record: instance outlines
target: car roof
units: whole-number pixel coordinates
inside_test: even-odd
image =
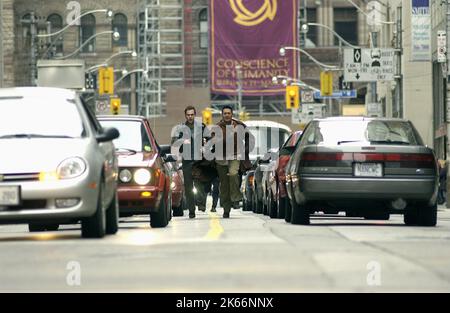
[[[278,128],[283,129],[289,132],[292,132],[291,128],[284,124],[267,120],[250,120],[252,121],[248,121],[244,122],[247,127],[265,127]]]
[[[48,87],[15,87],[13,88],[0,88],[0,98],[35,98],[33,99],[44,97],[49,97],[49,94],[51,94],[51,97],[54,98],[74,99],[76,96],[76,92],[72,90],[60,88]]]
[[[331,117],[316,119],[313,120],[323,122],[345,121],[375,121],[373,120],[382,121],[398,121],[407,122],[410,120],[399,118],[383,118],[375,117],[355,116],[338,116],[334,117]]]
[[[122,120],[139,121],[143,121],[147,119],[143,116],[135,115],[97,115],[97,119],[100,120]]]

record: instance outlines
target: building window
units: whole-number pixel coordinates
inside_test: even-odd
[[[358,33],[357,12],[356,8],[334,8],[334,26],[335,30],[340,36],[351,44],[358,45]],[[335,45],[339,45],[339,39],[335,37]]]
[[[90,40],[88,39],[95,35],[96,23],[94,15],[90,14],[87,15],[82,17],[80,23],[81,23],[80,28],[80,46],[84,45],[81,51],[85,53],[91,53],[95,51],[95,38],[94,38]]]
[[[305,44],[305,38],[303,34],[300,38],[301,46],[304,47],[309,48],[317,46],[318,39],[317,41],[318,28],[315,26],[309,26],[308,28],[307,39]],[[305,12],[303,9],[300,12],[300,19],[301,23],[317,23],[317,9],[315,8],[307,8],[306,17],[304,16]]]
[[[63,25],[63,21],[62,17],[58,14],[52,14],[48,16],[47,20],[50,24],[50,32],[53,33],[58,31],[62,29]],[[52,37],[52,42],[54,42],[53,46],[51,47],[54,54],[62,54],[63,52],[63,37],[62,33],[56,37]]]
[[[127,18],[124,14],[118,13],[119,14],[115,14],[112,24],[112,30],[119,33],[121,38],[117,41],[113,41],[113,45],[116,46],[127,46],[128,42],[128,25]]]
[[[208,13],[207,9],[202,9],[199,14],[199,25],[200,33],[199,42],[200,48],[205,49],[209,48],[208,47],[208,40],[209,42],[208,35]]]

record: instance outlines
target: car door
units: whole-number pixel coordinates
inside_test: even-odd
[[[118,166],[118,161],[115,154],[115,149],[113,141],[98,143],[99,151],[102,157],[106,190],[104,190],[106,199],[112,200],[116,193]],[[95,115],[89,107],[82,101],[84,107],[92,130],[95,132],[94,136],[101,133],[103,130]]]

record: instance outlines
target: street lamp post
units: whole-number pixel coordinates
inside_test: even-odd
[[[242,111],[242,69],[240,65],[236,65],[235,69],[236,69],[237,84],[238,90],[237,88],[238,96],[238,105],[239,115]]]
[[[114,31],[106,31],[98,33],[97,33],[88,38],[87,40],[74,51],[68,55],[60,57],[54,58],[56,60],[64,60],[74,55],[75,55],[82,50],[84,46],[85,46],[92,40],[98,36],[105,34],[111,34],[113,35],[113,39],[116,41],[120,39],[120,35],[118,32]]]

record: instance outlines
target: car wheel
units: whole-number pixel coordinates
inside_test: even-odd
[[[288,198],[286,198],[286,203],[285,216],[285,220],[288,224],[289,223],[291,222],[292,212],[292,203],[290,199]]]
[[[280,219],[284,219],[285,218],[286,210],[286,198],[280,198],[278,195],[276,202],[278,216],[276,216]]]
[[[309,225],[310,223],[310,216],[309,211],[305,205],[299,205],[294,201],[293,201],[291,218],[291,222],[292,224],[301,225]]]
[[[390,219],[390,215],[389,212],[370,212],[364,214],[364,219],[369,220],[388,220]]]
[[[273,200],[273,196],[271,192],[269,192],[268,204],[269,210],[269,214],[270,218],[274,218],[274,219],[278,217],[277,207],[275,202]]]
[[[167,203],[164,195],[161,201],[160,206],[157,212],[151,212],[150,215],[150,224],[152,228],[159,228],[166,227],[168,224],[169,220],[167,212]]]
[[[59,226],[59,224],[46,224],[30,223],[29,225],[28,223],[29,232],[37,232],[50,231],[54,231],[58,230]]]
[[[102,183],[100,187],[98,195],[97,208],[93,216],[86,218],[82,219],[81,223],[82,229],[82,238],[100,238],[104,237],[105,233],[105,229],[106,219],[105,213],[103,209],[103,195],[104,183]]]
[[[413,226],[418,225],[418,222],[419,218],[417,209],[414,207],[408,207],[405,209],[404,216],[404,223],[409,226]]]
[[[173,207],[173,216],[176,217],[180,217],[184,215],[184,200],[182,200],[179,207]]]
[[[419,208],[418,211],[418,225],[421,226],[431,227],[436,226],[437,222],[437,206],[436,204],[433,206],[424,206]]]
[[[115,234],[118,232],[119,226],[119,214],[118,197],[117,193],[115,190],[115,194],[106,212],[106,234],[111,234],[109,235]]]

